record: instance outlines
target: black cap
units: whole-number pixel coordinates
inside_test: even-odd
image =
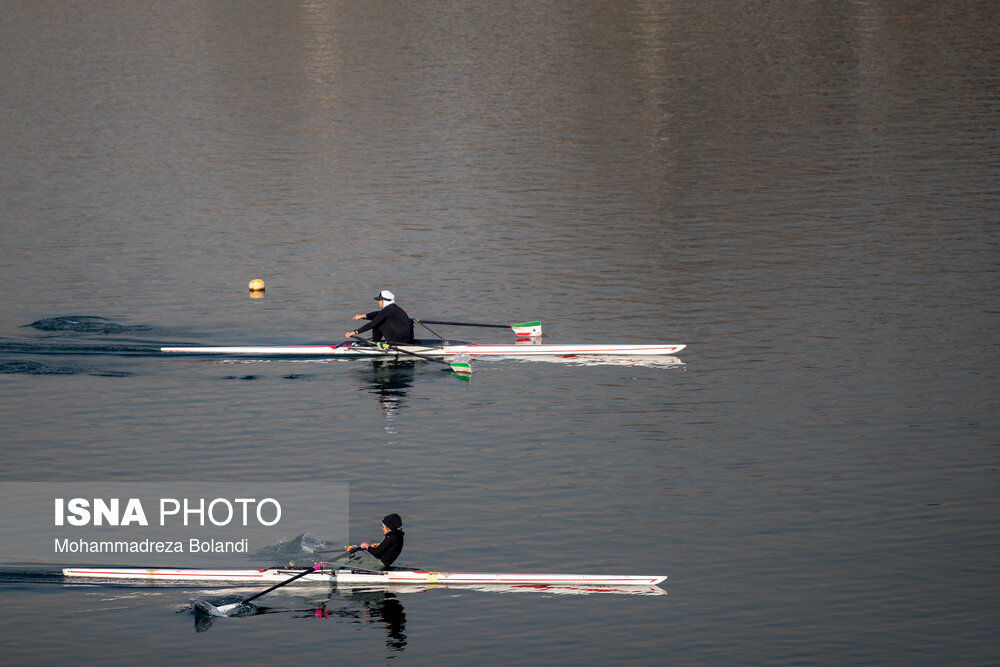
[[[399,530],[402,526],[402,522],[401,517],[397,514],[393,513],[388,515],[383,518],[382,522],[385,526],[391,530]]]

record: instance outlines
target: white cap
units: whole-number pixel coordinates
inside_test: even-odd
[[[395,298],[394,294],[388,290],[383,290],[375,297],[375,301],[382,300],[389,302],[394,302]]]

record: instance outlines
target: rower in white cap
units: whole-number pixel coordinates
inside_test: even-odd
[[[406,312],[396,304],[394,294],[388,290],[382,290],[374,299],[378,302],[379,310],[370,312],[366,314],[354,314],[353,320],[365,319],[370,321],[355,331],[346,332],[347,339],[368,330],[372,330],[372,340],[376,342],[383,341],[396,344],[410,344],[414,342],[413,329],[413,323]]]

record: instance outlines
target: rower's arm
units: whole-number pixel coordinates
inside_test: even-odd
[[[374,311],[365,315],[365,319],[370,321],[357,329],[355,333],[358,334],[365,332],[373,328],[386,319],[386,315],[384,310],[379,311]]]

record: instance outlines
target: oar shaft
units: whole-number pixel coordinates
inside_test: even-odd
[[[385,344],[385,348],[403,354],[409,355],[444,365],[451,366],[448,362],[412,351],[402,349],[390,344]],[[350,337],[351,338],[367,346],[378,348],[383,347],[378,344],[355,335]]]
[[[307,575],[312,573],[321,568],[321,565],[311,567],[288,579],[279,583],[243,600],[241,604],[245,604],[266,594],[276,589],[291,583],[292,582]]]
[[[276,584],[254,595],[243,600],[240,604],[245,604],[266,594],[278,588],[282,587],[323,568],[324,564],[323,562],[306,569],[292,577]],[[346,551],[332,560],[338,560],[343,557],[351,555],[354,551]]]
[[[510,329],[512,325],[462,322],[426,320],[424,319],[414,319],[413,321],[418,323],[443,325],[462,326],[476,327],[497,328]]]

